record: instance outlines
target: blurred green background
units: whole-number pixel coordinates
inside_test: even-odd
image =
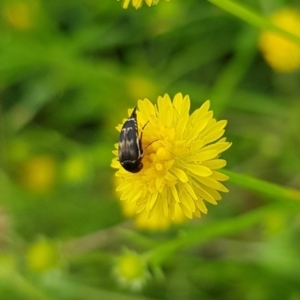
[[[300,71],[286,74],[274,72],[263,59],[258,49],[259,30],[205,1],[193,0],[162,2],[150,8],[144,4],[138,11],[131,7],[123,11],[121,2],[94,0],[1,0],[0,41],[0,292],[0,299],[113,299],[117,300],[168,299],[300,299],[300,228],[299,207],[284,204],[262,218],[260,224],[240,233],[213,239],[209,242],[185,248],[170,257],[156,270],[150,270],[151,278],[143,290],[137,293],[119,286],[113,267],[123,248],[127,247],[141,253],[197,227],[200,232],[203,225],[235,217],[275,201],[226,183],[230,190],[216,208],[208,204],[209,215],[161,231],[150,232],[136,228],[133,223],[124,217],[114,190],[113,173],[110,164],[113,157],[112,150],[119,137],[115,127],[139,99],[147,98],[155,103],[158,96],[167,93],[172,97],[178,92],[191,95],[192,111],[209,98],[216,118],[229,120],[225,136],[234,144],[223,156],[227,161],[228,169],[243,173],[285,186],[300,188],[300,137],[299,133],[300,99]],[[299,6],[299,1],[277,0],[245,0],[239,2],[264,16],[285,5]]]

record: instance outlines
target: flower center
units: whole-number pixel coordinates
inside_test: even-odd
[[[157,160],[163,161],[171,159],[171,154],[169,150],[164,147],[160,147],[156,152],[156,156]]]

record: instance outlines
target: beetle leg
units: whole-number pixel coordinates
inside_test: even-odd
[[[146,126],[149,122],[148,120],[142,128],[140,136],[139,141],[141,152],[141,157],[145,156],[144,155],[144,149],[142,147],[142,141],[143,131]]]

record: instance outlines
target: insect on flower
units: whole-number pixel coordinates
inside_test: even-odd
[[[119,161],[123,168],[129,172],[136,173],[140,171],[144,167],[141,161],[144,155],[142,147],[142,132],[140,139],[138,136],[138,129],[136,111],[136,106],[131,115],[122,127],[119,139],[118,155]],[[145,127],[146,123],[143,128]]]
[[[155,219],[169,219],[174,220],[177,210],[190,219],[207,213],[206,202],[216,205],[222,198],[221,192],[225,193],[229,191],[222,183],[229,178],[219,170],[226,166],[226,160],[220,158],[221,154],[231,146],[224,136],[227,120],[216,120],[210,107],[210,100],[206,101],[194,111],[190,113],[191,102],[189,96],[178,93],[172,98],[167,94],[158,97],[156,105],[147,99],[139,100],[137,109],[133,111],[127,122],[118,125],[116,129],[121,133],[120,140],[120,145],[115,145],[119,150],[119,155],[117,149],[112,152],[116,155],[112,162],[112,167],[117,169],[116,176],[118,180],[116,190],[121,200],[134,206],[133,211],[140,216],[142,220]],[[143,129],[145,122],[148,130]],[[139,126],[137,131],[136,122]]]

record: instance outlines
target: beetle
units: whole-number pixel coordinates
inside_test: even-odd
[[[141,138],[139,138],[138,133],[138,128],[136,111],[137,107],[134,107],[133,111],[129,118],[124,124],[121,130],[119,139],[118,156],[119,161],[123,168],[129,172],[134,173],[138,173],[143,167],[142,160],[144,153],[142,147],[142,132],[141,134]],[[143,128],[148,124],[146,123]]]

